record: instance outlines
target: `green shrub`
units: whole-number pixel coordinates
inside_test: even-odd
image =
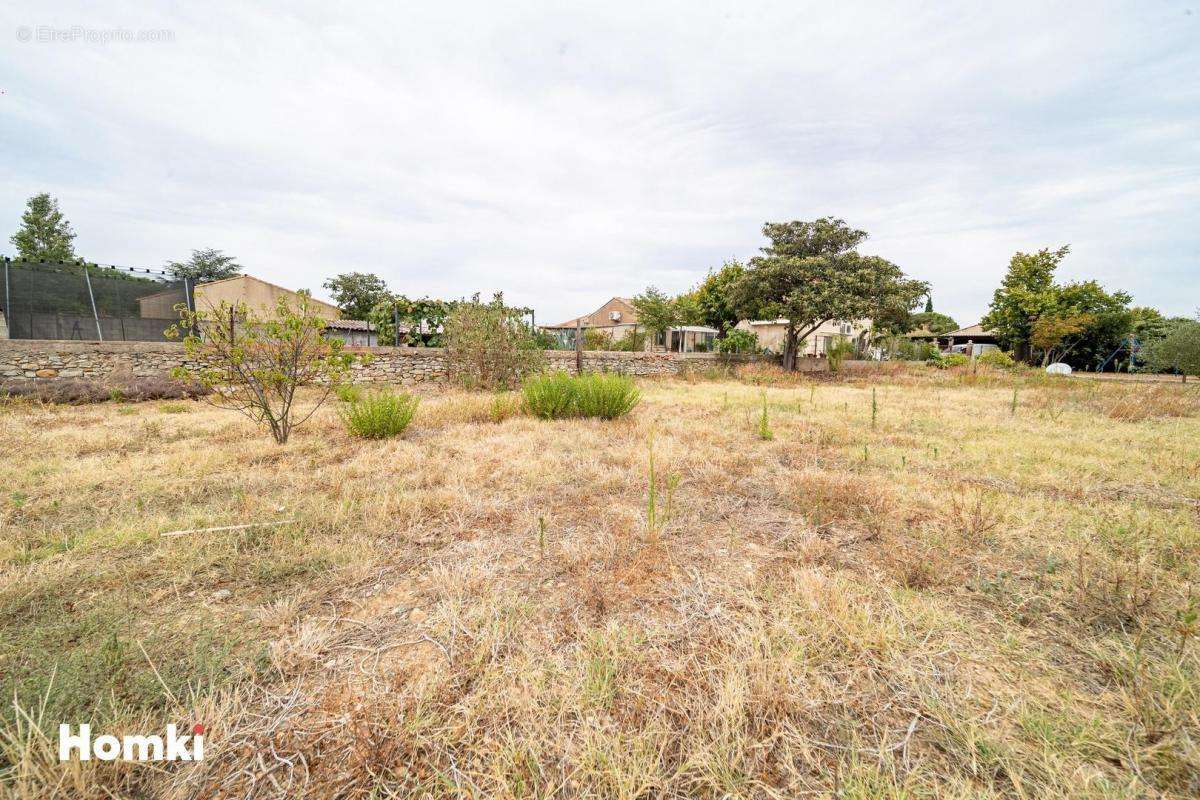
[[[640,402],[640,393],[631,378],[623,375],[607,373],[590,373],[574,379],[576,385],[575,396],[575,411],[577,415],[612,420],[627,414]]]
[[[607,331],[595,328],[588,328],[583,330],[583,349],[586,351],[607,351],[612,350],[614,345],[612,337]]]
[[[740,329],[734,329],[729,331],[724,338],[717,340],[716,345],[717,351],[724,354],[737,353],[758,353],[760,349],[757,335],[753,332]]]
[[[574,379],[562,370],[536,375],[526,378],[522,386],[523,399],[526,410],[534,416],[544,419],[559,419],[573,415],[576,403],[577,385]]]
[[[826,348],[826,355],[830,372],[835,374],[839,372],[844,361],[848,358],[852,358],[856,353],[856,349],[853,342],[845,337],[839,336]]]
[[[352,384],[339,384],[335,389],[336,395],[340,401],[347,403],[353,403],[362,399],[363,395],[362,387]]]
[[[501,294],[497,293],[489,304],[481,302],[477,293],[469,302],[459,302],[445,319],[444,328],[445,355],[451,380],[466,389],[490,389],[510,388],[516,385],[523,375],[530,374],[541,368],[545,360],[543,352],[526,318],[528,312],[505,305]]]
[[[419,402],[417,398],[407,394],[396,394],[385,391],[366,395],[350,403],[340,414],[350,433],[355,436],[371,439],[381,439],[399,435],[408,427],[412,420]]]
[[[627,331],[623,337],[612,344],[612,350],[617,351],[642,352],[645,348],[646,335],[644,331],[640,331],[635,328]]]
[[[560,419],[570,417],[595,417],[612,420],[630,412],[640,400],[640,394],[632,379],[622,375],[606,373],[592,373],[573,377],[561,371],[533,375],[523,382],[522,391],[525,409],[532,415],[544,419]]]
[[[1003,369],[1011,369],[1015,364],[1014,359],[1008,354],[1001,350],[988,350],[977,356],[977,362],[982,365]]]
[[[952,367],[963,366],[968,364],[970,360],[965,354],[959,353],[950,353],[948,354],[940,354],[936,357],[928,360],[927,365],[942,369],[946,369]]]

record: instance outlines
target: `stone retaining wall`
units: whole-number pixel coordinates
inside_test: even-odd
[[[9,339],[0,341],[0,379],[39,378],[43,379],[72,378],[104,379],[114,375],[131,375],[135,377],[152,377],[167,376],[176,367],[189,365],[183,346],[177,343],[121,342],[93,342]]]
[[[71,378],[105,379],[115,376],[147,377],[166,376],[176,367],[192,367],[181,344],[172,342],[96,342],[25,340],[2,340],[0,344],[0,379],[48,379]],[[347,349],[351,352],[370,356],[353,367],[353,382],[413,383],[446,380],[448,363],[442,348],[408,348],[374,347]],[[683,366],[730,360],[745,361],[755,357],[738,357],[730,359],[712,354],[692,354],[587,351],[583,355],[584,369],[588,371],[611,371],[640,376],[676,374]],[[574,351],[546,351],[550,367],[574,373],[576,360]]]

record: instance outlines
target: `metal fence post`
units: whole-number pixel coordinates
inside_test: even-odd
[[[104,340],[99,319],[94,295],[86,262],[82,264],[85,277],[85,279],[93,312],[98,338],[102,343]]]

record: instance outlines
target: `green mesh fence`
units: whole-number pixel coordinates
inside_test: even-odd
[[[164,331],[180,318],[175,305],[191,306],[190,283],[155,270],[91,264],[37,263],[0,259],[0,305],[9,338],[34,339],[165,341]]]

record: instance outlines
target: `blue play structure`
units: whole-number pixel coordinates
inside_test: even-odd
[[[1107,366],[1119,355],[1124,354],[1128,354],[1131,368],[1138,363],[1141,346],[1140,340],[1136,337],[1130,334],[1097,368],[1096,372],[1103,372]]]

